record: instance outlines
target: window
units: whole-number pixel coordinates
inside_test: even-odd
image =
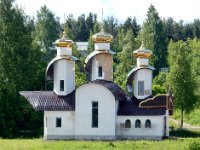
[[[98,102],[92,102],[92,128],[98,128]]]
[[[148,118],[145,123],[145,128],[151,128],[151,122]]]
[[[56,127],[61,127],[62,125],[62,121],[60,117],[57,117],[56,120]]]
[[[98,77],[102,77],[102,66],[99,66],[98,69]]]
[[[139,96],[143,96],[144,94],[144,81],[138,81],[138,94]]]
[[[141,128],[141,122],[138,118],[135,122],[135,128]]]
[[[60,80],[60,91],[64,91],[64,80]]]
[[[125,122],[125,128],[131,128],[131,122],[128,118]]]

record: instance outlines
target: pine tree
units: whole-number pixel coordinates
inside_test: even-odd
[[[167,37],[164,31],[163,23],[158,14],[156,10],[153,5],[151,5],[148,10],[147,14],[147,18],[145,22],[144,22],[142,34],[143,36],[144,46],[149,49],[153,51],[154,56],[151,60],[152,64],[156,69],[154,72],[154,75],[157,75],[159,72],[160,68],[167,67],[167,59],[166,61],[167,55]]]

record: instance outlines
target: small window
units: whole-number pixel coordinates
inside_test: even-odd
[[[92,128],[98,128],[98,102],[92,102]]]
[[[60,80],[60,91],[64,91],[64,80]]]
[[[141,128],[141,122],[138,118],[135,122],[135,128]]]
[[[98,77],[102,77],[102,66],[99,66],[98,69]]]
[[[144,94],[144,81],[138,81],[138,94],[139,96],[143,96]]]
[[[128,118],[125,122],[125,128],[131,128],[131,122]]]
[[[56,127],[61,127],[62,125],[62,121],[60,117],[58,118],[56,118]]]
[[[145,128],[151,128],[151,122],[148,118],[145,123]]]

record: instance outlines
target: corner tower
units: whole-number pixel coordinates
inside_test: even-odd
[[[133,52],[133,56],[137,58],[137,66],[130,71],[128,75],[127,82],[127,84],[126,84],[128,92],[133,94],[137,99],[144,99],[152,95],[152,72],[154,69],[153,67],[149,65],[149,59],[153,56],[152,51],[149,50],[145,48],[144,47],[142,43],[141,47]],[[133,83],[134,81],[134,85]]]
[[[63,36],[63,37],[57,40],[56,40],[55,44],[57,49],[57,56],[50,62],[49,63],[46,70],[46,80],[53,80],[53,89],[55,93],[59,96],[65,96],[72,92],[75,88],[75,61],[78,59],[73,56],[72,55],[72,51],[73,41],[69,39],[66,37],[66,33],[64,31]]]
[[[112,35],[109,34],[105,32],[103,28],[102,29],[99,33],[98,33],[92,36],[92,38],[94,42],[95,48],[93,52],[88,55],[85,61],[85,69],[88,74],[89,74],[91,82],[97,79],[101,79],[109,81],[113,81],[113,56],[111,55],[115,54],[114,52],[110,50],[110,44],[113,38]]]

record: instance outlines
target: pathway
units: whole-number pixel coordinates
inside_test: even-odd
[[[200,126],[195,126],[187,123],[183,123],[183,128],[186,129],[199,130],[200,130]],[[177,119],[170,118],[170,120],[174,122],[176,124],[180,126],[181,121],[179,120],[175,120]]]

